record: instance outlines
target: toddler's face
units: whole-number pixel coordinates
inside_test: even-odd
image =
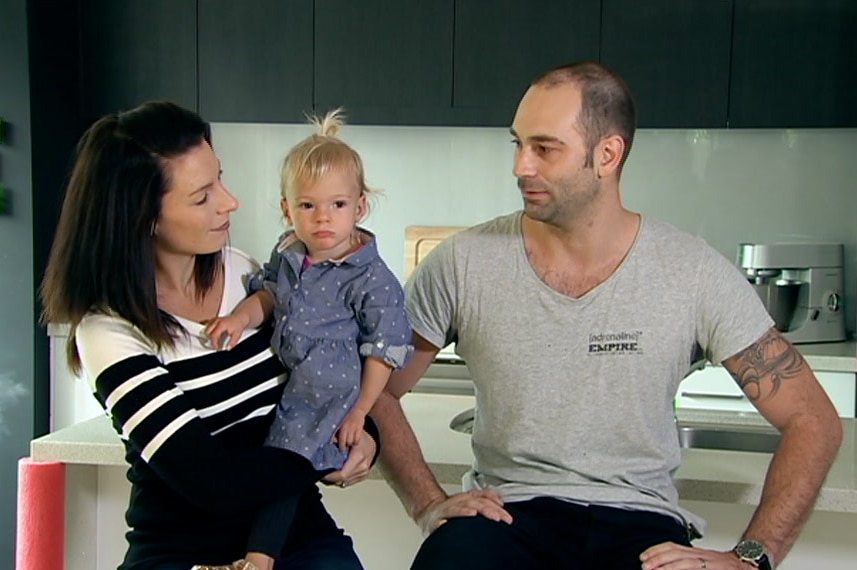
[[[310,185],[299,188],[282,203],[284,213],[293,225],[296,235],[306,246],[312,262],[341,258],[352,252],[357,244],[353,239],[354,229],[366,214],[366,196],[361,193],[355,176],[346,169],[330,171]]]

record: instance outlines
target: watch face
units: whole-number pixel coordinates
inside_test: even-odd
[[[740,542],[736,547],[735,550],[739,556],[748,560],[757,560],[765,554],[764,546],[760,542],[750,540]]]

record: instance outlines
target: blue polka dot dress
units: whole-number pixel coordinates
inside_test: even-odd
[[[359,397],[363,358],[372,356],[383,360],[395,368],[403,366],[412,352],[411,331],[405,312],[403,288],[378,254],[374,235],[361,229],[362,248],[343,259],[305,265],[306,248],[293,232],[287,232],[272,253],[270,260],[250,282],[251,292],[264,287],[275,297],[273,347],[291,373],[265,444],[294,451],[308,458],[318,470],[341,468],[347,457],[332,440],[345,416]]]

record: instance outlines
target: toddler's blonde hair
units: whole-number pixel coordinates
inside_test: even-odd
[[[344,124],[344,110],[340,107],[327,113],[322,119],[315,115],[308,116],[310,123],[316,127],[317,132],[296,144],[285,157],[281,169],[281,197],[287,201],[300,187],[312,185],[327,173],[338,170],[353,173],[361,195],[379,194],[378,190],[371,189],[366,185],[362,160],[354,149],[337,136]],[[367,199],[367,215],[370,204]]]

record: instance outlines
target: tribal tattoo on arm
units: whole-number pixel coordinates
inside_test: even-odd
[[[772,328],[754,344],[730,358],[730,373],[750,400],[756,400],[775,395],[785,381],[800,375],[806,364],[802,356],[779,332]],[[763,394],[762,387],[762,380],[766,377],[770,378],[770,390],[767,394]]]

